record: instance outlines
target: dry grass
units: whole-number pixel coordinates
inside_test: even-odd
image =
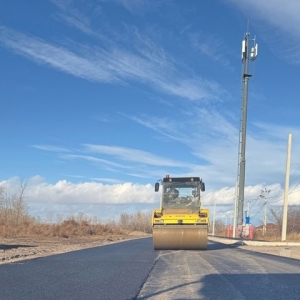
[[[261,231],[255,231],[254,235],[254,239],[256,240],[275,241],[281,241],[281,231],[278,227],[278,230],[269,231],[269,232],[267,231],[265,235],[264,234],[263,236]],[[289,242],[300,242],[300,232],[288,232],[286,236],[286,241]]]
[[[253,240],[270,241],[281,241],[281,231],[282,225],[280,224],[272,224],[274,225],[270,228],[267,227],[266,234],[265,232],[264,236],[261,229],[254,229],[254,233]],[[292,228],[291,226],[288,226],[287,230],[286,241],[289,242],[300,242],[300,229],[296,228]],[[217,221],[216,223],[215,230],[215,236],[224,237],[226,237],[226,228],[225,224],[221,221]],[[210,233],[212,233],[212,225],[210,228]]]
[[[151,220],[151,213],[145,213],[139,212],[131,214],[123,213],[118,220],[103,221],[95,217],[90,217],[80,213],[74,216],[70,216],[64,219],[60,216],[57,216],[55,221],[51,220],[44,222],[29,215],[25,199],[25,195],[26,183],[20,182],[20,190],[18,194],[9,195],[3,186],[0,186],[0,237],[5,238],[30,237],[47,237],[72,238],[93,237],[107,235],[125,235],[131,232],[136,231],[147,233],[152,233]]]
[[[138,212],[133,214],[122,214],[119,221],[108,221],[104,223],[99,220],[95,223],[95,218],[91,218],[81,213],[75,216],[70,216],[64,220],[59,219],[57,222],[53,223],[42,222],[32,217],[25,218],[17,223],[12,219],[7,220],[0,219],[0,237],[6,238],[19,237],[57,237],[62,238],[87,237],[109,235],[125,235],[131,232],[136,231],[147,233],[151,233],[151,214]]]

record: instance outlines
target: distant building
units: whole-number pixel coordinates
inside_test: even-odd
[[[279,226],[273,223],[267,223],[266,226],[266,231],[277,231],[278,227]],[[262,231],[264,226],[265,225],[262,225],[255,227],[255,231]]]

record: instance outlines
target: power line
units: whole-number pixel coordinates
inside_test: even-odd
[[[260,213],[262,208],[264,207],[264,203],[262,204],[261,205],[257,210],[255,214],[251,216],[252,221],[254,219],[255,219],[256,216]]]
[[[291,175],[290,177],[290,181],[294,180],[293,176],[295,176],[295,178],[299,176],[300,174],[300,165]],[[297,173],[298,171],[298,175],[295,175],[295,173]]]

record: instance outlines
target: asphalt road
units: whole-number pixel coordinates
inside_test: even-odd
[[[0,266],[0,300],[7,300],[14,299],[37,300],[57,299],[61,300],[92,299],[114,300],[137,299],[166,299],[170,300],[189,299],[228,299],[232,300],[247,299],[300,299],[300,260],[257,253],[241,249],[236,246],[232,246],[209,242],[208,251],[154,251],[152,247],[152,238],[146,238],[119,243],[57,255],[13,263]]]
[[[140,289],[145,281],[153,266],[158,253],[153,250],[152,238],[128,241],[77,251],[13,263],[0,265],[0,300],[46,300],[50,299],[61,300],[89,300],[110,299],[114,300],[135,299]]]
[[[161,300],[168,299],[176,300],[183,299],[188,299],[241,300],[245,299],[254,300],[269,299],[273,300],[300,299],[300,260],[298,260],[254,252],[241,249],[236,246],[231,246],[213,242],[209,242],[208,251],[161,251],[156,263],[141,291],[137,299],[157,299]]]

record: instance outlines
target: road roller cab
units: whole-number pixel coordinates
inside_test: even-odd
[[[205,185],[199,177],[171,177],[167,176],[161,180],[161,188],[158,181],[155,185],[155,192],[162,190],[160,204],[160,208],[153,211],[152,215],[153,237],[154,250],[161,250],[165,249],[174,250],[180,249],[191,250],[203,250],[207,249],[207,237],[209,221],[209,210],[201,207],[201,201],[200,192],[205,190]]]

